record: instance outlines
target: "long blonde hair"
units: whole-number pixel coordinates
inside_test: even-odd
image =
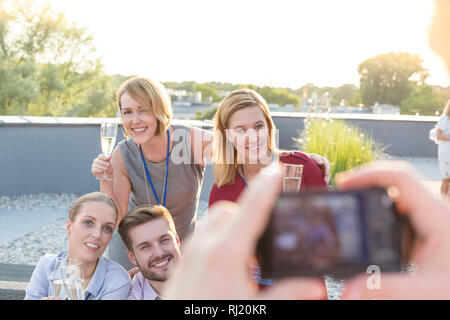
[[[254,90],[248,89],[240,89],[232,92],[219,104],[214,119],[213,157],[214,175],[215,184],[219,187],[226,184],[233,184],[235,181],[235,175],[239,166],[237,156],[237,151],[232,143],[226,137],[226,131],[229,125],[229,120],[235,112],[244,108],[249,107],[258,106],[263,113],[269,130],[269,138],[268,147],[270,151],[275,151],[275,135],[276,127],[270,115],[270,111],[264,98]]]
[[[173,114],[170,98],[164,86],[158,81],[142,77],[135,77],[126,81],[117,89],[116,98],[120,111],[122,111],[121,100],[121,96],[126,92],[135,100],[143,104],[157,119],[156,135],[159,135],[166,131],[169,127]],[[125,131],[125,135],[128,136],[128,135]]]

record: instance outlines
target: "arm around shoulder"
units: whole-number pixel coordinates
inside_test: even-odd
[[[190,139],[191,149],[193,153],[196,164],[199,164],[203,166],[206,165],[205,158],[211,160],[212,156],[212,149],[213,133],[207,130],[202,129],[193,127],[190,131]]]
[[[111,191],[111,193],[106,193],[112,197],[119,211],[119,218],[117,224],[121,221],[122,217],[127,213],[128,207],[129,196],[131,191],[131,184],[127,174],[126,165],[124,159],[120,150],[120,148],[116,148],[113,153],[112,158],[112,163],[114,172],[114,176]]]

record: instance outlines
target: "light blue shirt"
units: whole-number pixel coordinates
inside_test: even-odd
[[[131,280],[126,270],[118,264],[104,257],[100,257],[97,266],[89,284],[85,291],[85,297],[88,300],[124,300],[128,297],[131,287]],[[40,259],[25,290],[26,292],[25,300],[38,300],[42,298],[55,295],[54,289],[51,281],[56,278],[55,262],[57,258],[67,258],[67,249],[57,254],[48,254]]]

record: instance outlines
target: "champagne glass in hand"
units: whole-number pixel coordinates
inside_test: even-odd
[[[101,124],[101,145],[102,151],[106,156],[110,157],[114,148],[115,143],[116,139],[118,126],[116,123],[111,123],[105,122]],[[103,175],[103,180],[113,180],[106,176],[106,170]]]
[[[285,175],[283,178],[283,192],[286,193],[299,193],[301,185],[303,168],[303,165],[289,164],[284,164],[285,170]]]
[[[85,293],[84,276],[83,267],[81,262],[68,261],[65,259],[57,259],[56,264],[56,269],[55,276],[53,280],[54,292],[54,296],[58,297],[62,300],[68,299],[69,300],[84,300]]]

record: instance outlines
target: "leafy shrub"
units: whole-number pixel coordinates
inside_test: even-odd
[[[373,141],[372,136],[365,133],[357,126],[351,126],[345,123],[345,121],[320,119],[309,117],[305,119],[305,128],[301,133],[297,142],[303,152],[319,154],[327,158],[330,164],[330,184],[333,189],[335,185],[334,180],[336,174],[340,172],[345,171],[371,161],[382,158],[387,156],[384,152],[385,147]]]

